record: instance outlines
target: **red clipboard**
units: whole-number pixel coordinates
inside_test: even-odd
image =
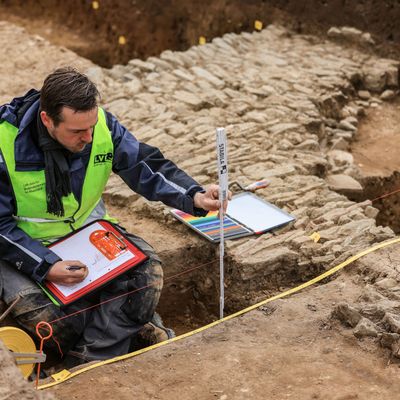
[[[45,281],[42,287],[46,293],[56,305],[67,305],[93,292],[111,281],[118,276],[146,261],[149,258],[135,245],[114,225],[110,222],[105,220],[95,220],[89,224],[64,237],[48,246],[53,251],[63,259],[78,260],[82,261],[89,268],[89,275],[84,281],[71,287],[56,284],[52,282]]]

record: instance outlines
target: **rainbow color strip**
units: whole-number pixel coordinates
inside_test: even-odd
[[[205,237],[213,242],[218,242],[220,239],[219,226],[220,222],[217,211],[210,212],[204,217],[196,217],[176,209],[170,210],[174,216]],[[249,235],[254,233],[249,229],[235,221],[228,216],[224,216],[224,237],[227,239],[231,239]]]

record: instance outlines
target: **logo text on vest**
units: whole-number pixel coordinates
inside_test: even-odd
[[[95,165],[100,163],[111,162],[113,158],[113,154],[110,152],[111,153],[99,154],[95,155],[94,158],[94,163]]]
[[[38,191],[42,191],[45,187],[45,182],[38,181],[34,181],[32,182],[24,183],[23,186],[24,193],[26,194]]]

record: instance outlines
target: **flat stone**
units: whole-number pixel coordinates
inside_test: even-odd
[[[387,312],[385,315],[385,317],[383,319],[383,323],[388,325],[389,328],[392,333],[396,333],[400,334],[400,318],[398,315],[391,313]]]
[[[332,143],[331,150],[340,150],[345,151],[349,150],[350,146],[348,141],[344,138],[343,137],[339,137],[339,138],[333,140]]]
[[[360,99],[365,100],[369,100],[371,97],[371,95],[369,91],[365,90],[361,90],[357,92],[358,95]]]
[[[372,67],[371,67],[363,69],[364,75],[363,79],[365,88],[373,92],[382,92],[385,87],[386,83],[386,74],[384,70]]]
[[[144,71],[151,72],[155,70],[157,66],[150,62],[146,62],[139,59],[133,59],[128,62],[129,65],[137,67],[142,70]]]
[[[363,189],[360,183],[353,178],[349,176],[341,174],[334,175],[327,175],[326,180],[330,189],[343,194],[356,193],[362,193]]]
[[[171,72],[174,74],[178,77],[185,80],[189,81],[193,81],[195,79],[193,75],[186,71],[181,69],[176,69]]]
[[[387,89],[380,95],[380,99],[385,100],[390,100],[396,97],[396,93],[393,90]]]
[[[380,211],[377,209],[371,206],[367,206],[364,211],[366,217],[375,219],[377,215],[378,215]]]
[[[356,41],[360,39],[363,32],[353,27],[346,27],[346,26],[341,28],[341,32],[343,36],[347,39],[351,40]]]
[[[366,318],[362,318],[358,323],[354,329],[353,333],[357,338],[368,337],[377,337],[378,335],[378,329],[376,325],[370,320]]]
[[[388,87],[398,88],[399,84],[399,67],[397,66],[390,66],[386,71],[386,82]]]
[[[383,289],[390,289],[395,287],[399,284],[398,283],[395,279],[388,277],[389,278],[384,278],[376,282],[375,285]]]
[[[327,153],[328,157],[333,164],[340,166],[352,165],[354,160],[354,159],[351,153],[339,150],[332,150]]]
[[[364,32],[361,36],[360,41],[362,44],[367,45],[375,45],[375,41],[374,40],[369,32]]]
[[[129,81],[125,83],[125,87],[127,88],[130,93],[134,94],[140,92],[141,88],[142,88],[142,84],[140,80],[136,78],[134,78]]]
[[[299,127],[301,125],[294,123],[280,123],[282,124],[277,124],[269,128],[269,130],[272,134],[276,134],[277,135],[282,133]]]
[[[297,149],[314,151],[318,151],[320,150],[320,146],[318,142],[317,141],[312,139],[307,139],[309,140],[306,140],[296,146]]]
[[[177,100],[195,107],[195,108],[199,108],[201,105],[203,101],[197,96],[189,92],[180,90],[181,91],[176,91],[173,96],[176,100]]]
[[[226,84],[221,80],[206,70],[200,67],[192,67],[191,69],[195,75],[208,81],[213,85],[218,88],[223,88]]]
[[[333,316],[334,316],[342,322],[352,327],[356,327],[357,325],[363,317],[361,315],[357,310],[346,303],[339,303],[335,308],[333,312]]]
[[[340,122],[338,126],[341,130],[342,129],[350,131],[354,131],[353,132],[357,130],[356,126],[355,126],[346,119],[341,121]]]
[[[327,33],[328,37],[333,38],[337,38],[341,36],[341,34],[342,34],[340,29],[336,27],[331,27],[328,31]]]

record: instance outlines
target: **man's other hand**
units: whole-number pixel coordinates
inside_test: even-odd
[[[52,266],[47,274],[46,279],[51,282],[67,286],[71,286],[80,282],[84,280],[88,274],[88,268],[84,264],[79,261],[75,260],[65,260],[63,261],[58,261]]]
[[[213,184],[206,188],[205,193],[197,192],[194,197],[194,206],[197,208],[201,208],[205,210],[211,211],[215,211],[219,210],[220,206],[219,195],[219,185]],[[228,205],[228,201],[225,201],[223,207],[225,213]],[[228,200],[230,200],[232,196],[232,192],[228,191]]]

